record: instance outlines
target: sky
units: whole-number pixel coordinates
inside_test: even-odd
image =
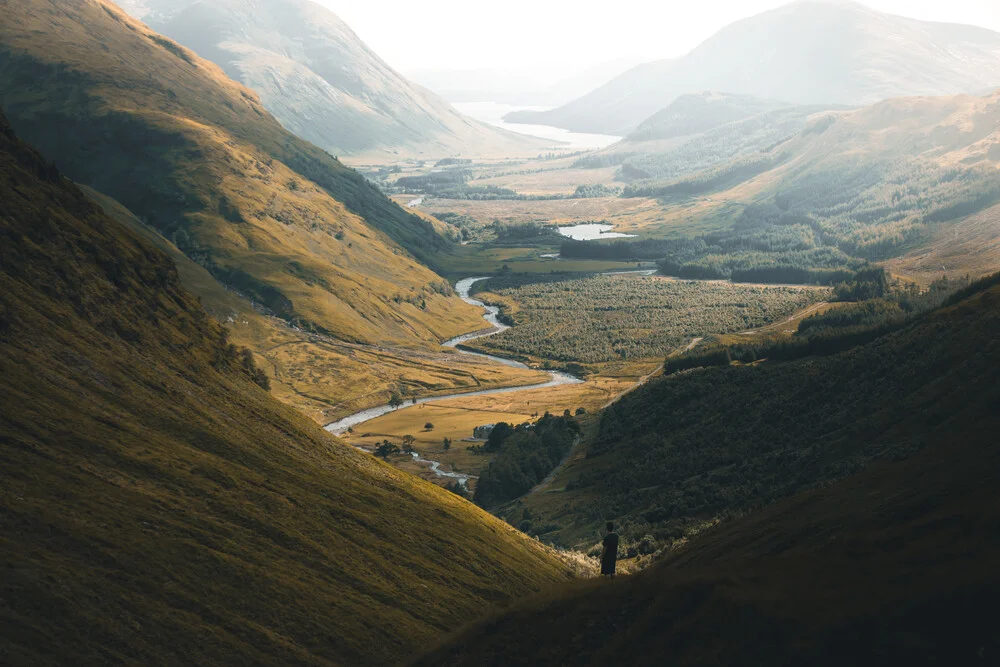
[[[395,68],[405,73],[433,70],[515,68],[573,64],[574,68],[623,59],[644,61],[683,55],[729,23],[788,3],[783,0],[492,0],[315,0],[338,13],[373,50]],[[1000,0],[863,0],[863,4],[878,10],[926,20],[958,22],[983,26],[1000,32]]]

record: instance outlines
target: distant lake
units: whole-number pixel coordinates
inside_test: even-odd
[[[514,124],[503,121],[503,116],[510,112],[526,110],[531,111],[547,111],[549,107],[518,106],[488,102],[475,102],[471,103],[453,103],[454,107],[463,114],[480,121],[514,132],[566,143],[570,149],[597,149],[606,147],[619,141],[622,137],[598,134],[577,133],[548,125]]]
[[[623,238],[634,237],[635,235],[610,231],[613,229],[613,225],[607,224],[579,224],[571,226],[563,226],[558,228],[560,234],[575,240],[593,240],[613,238]]]

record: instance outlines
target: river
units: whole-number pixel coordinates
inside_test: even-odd
[[[465,115],[497,127],[517,133],[559,142],[558,147],[577,150],[586,149],[601,149],[619,141],[623,138],[609,135],[578,133],[548,125],[522,124],[508,123],[502,118],[508,113],[521,110],[544,111],[549,107],[516,106],[491,102],[473,102],[471,103],[453,103],[454,107]]]
[[[368,421],[398,409],[404,409],[413,405],[464,397],[490,395],[580,383],[580,379],[565,373],[554,371],[547,371],[550,377],[547,382],[526,386],[481,390],[420,398],[397,407],[386,404],[357,412],[325,426],[326,430],[336,435],[341,435]],[[474,283],[487,279],[487,277],[477,277],[460,280],[454,288],[461,299],[467,303],[484,309],[483,318],[489,327],[481,331],[456,337],[443,343],[444,347],[456,348],[461,344],[479,338],[494,335],[509,328],[498,320],[499,309],[472,298],[469,294]],[[460,354],[483,357],[512,367],[525,369],[530,368],[522,363],[501,357],[457,349]],[[437,475],[447,477],[455,477],[452,473],[447,474],[438,470],[433,461],[428,461]]]

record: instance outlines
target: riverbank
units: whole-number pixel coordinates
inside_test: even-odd
[[[366,422],[394,411],[408,407],[455,398],[462,398],[540,389],[584,382],[574,376],[556,371],[545,371],[550,377],[549,381],[532,385],[491,389],[457,393],[414,399],[407,403],[396,405],[387,404],[360,411],[326,425],[324,428],[335,435],[342,435]],[[499,308],[488,305],[470,296],[471,287],[477,282],[488,279],[487,277],[477,277],[460,280],[455,287],[456,293],[467,303],[484,309],[483,318],[489,326],[482,330],[456,337],[444,342],[441,346],[453,348],[460,354],[485,358],[511,367],[528,369],[528,366],[520,362],[498,356],[464,350],[458,345],[480,338],[495,335],[510,327],[498,321]]]

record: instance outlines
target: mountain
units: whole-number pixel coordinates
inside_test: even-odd
[[[700,134],[727,124],[790,106],[789,104],[777,101],[760,99],[750,95],[737,95],[713,92],[681,95],[668,106],[641,123],[626,139],[631,142],[667,139]]]
[[[123,0],[122,7],[157,31],[221,66],[228,76],[259,93],[262,103],[291,132],[336,155],[360,155],[441,157],[459,154],[506,154],[534,156],[541,147],[541,142],[493,127],[463,116],[435,94],[405,79],[375,54],[342,20],[325,8],[308,0]]]
[[[638,64],[639,60],[627,59],[616,60],[587,66],[553,65],[538,64],[530,67],[519,67],[515,66],[499,68],[424,70],[413,71],[410,75],[415,81],[439,94],[449,101],[457,103],[489,102],[509,105],[554,107],[567,103],[593,90]]]
[[[681,59],[642,64],[579,99],[547,112],[518,112],[505,117],[509,122],[549,124],[577,131],[622,135],[630,134],[645,120],[683,94],[712,90],[782,100],[792,104],[861,105],[899,96],[969,94],[1000,85],[1000,34],[982,28],[920,21],[881,13],[856,3],[839,0],[803,0],[729,25]]]
[[[179,283],[176,267],[152,244],[110,218],[42,156],[16,139],[5,119],[0,117],[0,393],[4,399],[0,418],[0,550],[4,563],[0,633],[5,664],[316,664],[379,665],[396,662],[491,603],[512,598],[565,578],[565,568],[543,547],[461,499],[346,446],[256,386],[265,383],[249,356],[227,342],[227,334]]]
[[[811,269],[842,267],[847,257],[874,262],[912,258],[898,268],[925,284],[947,272],[954,276],[970,272],[980,275],[1000,269],[1000,261],[988,210],[1000,204],[1000,90],[983,97],[967,96],[897,98],[856,110],[807,113],[783,110],[718,128],[675,148],[625,156],[620,174],[640,179],[625,187],[624,196],[657,196],[667,208],[699,202],[694,214],[728,228],[705,237],[700,251],[689,245],[679,263],[709,269],[699,277],[729,278],[736,252],[759,267],[803,265],[806,255]],[[785,116],[784,132],[774,135],[775,124],[758,122],[775,114]],[[732,226],[725,223],[723,210],[736,203]],[[730,258],[719,257],[722,246],[731,247]],[[724,160],[735,148],[743,152],[738,158]]]
[[[131,18],[105,0],[30,0],[7,6],[0,28],[0,90],[11,125],[73,179],[117,200],[171,241],[224,285],[290,324],[350,342],[436,346],[438,341],[479,327],[479,312],[454,296],[449,285],[416,258],[432,263],[435,253],[450,251],[449,231],[401,209],[358,173],[281,127],[250,90],[228,79],[219,68]]]
[[[567,587],[521,603],[470,626],[414,664],[429,665],[574,664],[686,665],[835,664],[993,664],[1000,658],[1000,640],[990,619],[1000,590],[997,479],[1000,474],[1000,389],[994,379],[1000,370],[1000,274],[900,330],[839,354],[791,362],[696,371],[651,382],[623,398],[601,417],[598,453],[576,464],[528,504],[535,523],[585,521],[591,541],[603,519],[616,519],[636,538],[688,517],[695,526],[659,563],[634,576]],[[711,528],[720,514],[730,519]]]

